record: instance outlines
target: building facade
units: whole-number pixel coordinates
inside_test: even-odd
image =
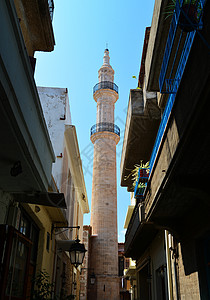
[[[0,6],[1,21],[0,66],[0,96],[1,128],[0,136],[4,145],[0,151],[0,163],[1,167],[0,184],[0,231],[1,237],[0,252],[1,260],[0,299],[25,299],[31,295],[31,279],[35,274],[35,269],[40,267],[47,268],[49,260],[53,259],[48,248],[49,235],[51,231],[50,218],[47,211],[50,205],[55,206],[60,200],[60,207],[65,207],[65,200],[62,193],[54,192],[52,187],[52,164],[55,159],[53,148],[46,125],[33,75],[35,64],[34,51],[52,51],[54,47],[54,35],[52,25],[53,8],[50,16],[50,5],[45,1],[40,2],[44,5],[39,6],[37,1],[31,1],[29,6],[25,1],[1,1]],[[46,204],[46,208],[40,209],[41,204]],[[40,222],[36,219],[39,210]],[[53,267],[49,267],[48,272],[52,271]],[[48,38],[48,45],[44,42]],[[30,205],[34,207],[27,210]],[[32,36],[32,32],[37,33]],[[38,252],[40,255],[38,260]]]
[[[72,242],[78,238],[83,242],[83,215],[89,212],[89,208],[80,155],[79,148],[75,126],[72,125],[71,120],[68,92],[67,88],[60,88],[38,87],[38,91],[40,98],[45,118],[56,157],[56,161],[53,165],[52,170],[53,181],[57,190],[64,194],[67,208],[60,210],[60,214],[63,215],[64,222],[59,221],[59,216],[54,220],[53,225],[61,228],[55,229],[52,233],[52,238],[55,242],[55,262],[54,271],[55,293],[57,297],[68,296],[70,295],[75,296],[75,299],[79,299],[80,289],[80,270],[71,265],[68,253],[66,251],[66,244],[69,240],[69,249]],[[74,228],[63,231],[62,226],[71,226],[73,227],[80,226],[80,229]],[[62,248],[63,241],[65,241],[65,248]]]
[[[97,104],[97,122],[91,129],[91,140],[94,145],[93,179],[92,184],[91,225],[92,229],[90,267],[93,269],[96,277],[94,296],[97,299],[119,299],[118,255],[117,215],[117,197],[116,174],[116,146],[119,141],[120,130],[114,123],[114,113],[115,103],[118,99],[118,88],[114,82],[114,71],[109,62],[109,52],[107,48],[104,53],[103,64],[98,73],[99,83],[94,87],[93,96]],[[92,297],[90,292],[89,300]]]
[[[4,146],[0,150],[0,254],[1,261],[0,276],[0,299],[23,300],[32,298],[37,287],[33,280],[45,270],[49,285],[48,291],[53,298],[57,294],[61,299],[72,294],[79,298],[79,283],[76,289],[71,288],[73,283],[79,282],[79,272],[71,266],[68,254],[63,249],[60,240],[65,241],[74,240],[77,235],[76,229],[67,233],[55,228],[74,224],[83,225],[83,214],[88,211],[88,205],[75,128],[68,118],[68,124],[65,124],[65,114],[69,116],[67,93],[59,93],[65,95],[63,102],[58,105],[62,112],[58,118],[63,127],[59,136],[57,124],[52,118],[50,126],[40,101],[41,96],[38,92],[33,76],[36,61],[34,57],[34,51],[53,51],[55,42],[52,25],[53,7],[53,1],[24,1],[20,0],[2,1],[0,3],[1,26],[0,61],[0,96],[1,126],[0,136]],[[51,136],[50,128],[55,129],[55,133],[63,140],[60,141],[61,150],[55,147],[55,139]],[[78,234],[82,241],[82,230]],[[63,158],[59,157],[62,152]],[[66,105],[64,110],[64,101]]]
[[[130,278],[124,276],[124,269],[128,269],[129,265],[129,258],[126,258],[124,255],[124,243],[118,243],[118,275],[120,279],[120,300],[130,300],[131,298],[131,292],[130,288],[131,288],[130,282]]]
[[[208,99],[210,94],[209,83],[209,23],[210,5],[208,1],[199,1],[190,8],[197,12],[192,16],[186,6],[186,1],[177,1],[172,11],[172,15],[165,18],[168,2],[156,0],[153,15],[152,23],[146,49],[143,53],[142,59],[143,67],[140,73],[138,90],[131,90],[128,111],[126,126],[121,165],[121,185],[126,186],[132,192],[132,182],[126,181],[126,170],[133,169],[135,164],[150,162],[150,173],[140,195],[140,189],[142,178],[140,171],[134,193],[135,205],[129,219],[125,242],[125,255],[136,260],[137,299],[210,299],[209,260],[209,233],[210,225],[207,215],[209,215],[208,196],[206,181],[209,175],[209,136],[207,132],[209,127],[209,120],[207,116]],[[194,183],[194,173],[203,177],[198,187]],[[138,114],[139,126],[135,128],[131,126],[137,116]],[[139,145],[134,151],[130,141]],[[145,116],[149,121],[152,126],[148,126]]]

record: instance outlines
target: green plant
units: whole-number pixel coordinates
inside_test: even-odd
[[[51,297],[54,285],[53,283],[50,283],[50,277],[48,273],[44,270],[45,271],[39,271],[39,272],[33,280],[32,280],[34,284],[34,289],[32,295],[32,299],[35,300],[50,300],[53,298]]]
[[[137,78],[134,74],[132,77],[133,79],[137,79]],[[136,88],[137,89],[141,89],[138,85]]]
[[[138,189],[143,188],[147,187],[146,186],[146,184],[145,183],[141,183],[141,181],[138,185]]]
[[[54,288],[54,283],[51,283],[49,274],[44,270],[43,271],[39,271],[33,280],[32,280],[34,284],[34,289],[32,292],[32,299],[35,300],[71,300],[75,299],[75,296],[74,295],[62,296],[60,297],[56,296],[52,297],[52,295]]]
[[[148,162],[144,164],[142,160],[140,163],[140,166],[139,164],[135,164],[134,167],[133,171],[132,169],[128,176],[125,176],[125,180],[126,180],[131,177],[132,182],[133,180],[132,186],[134,190],[136,183],[136,182],[138,179],[139,168],[140,169],[147,169],[148,174],[149,172],[149,162]]]

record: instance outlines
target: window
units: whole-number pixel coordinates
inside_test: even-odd
[[[163,265],[157,269],[156,272],[156,285],[157,299],[160,300],[166,300],[167,298],[166,290],[167,284],[166,270],[166,266],[163,266]]]
[[[124,257],[122,256],[118,258],[118,270],[119,276],[123,276],[124,270]]]

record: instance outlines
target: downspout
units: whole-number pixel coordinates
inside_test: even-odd
[[[169,239],[168,234],[169,234],[167,230],[165,230],[165,240],[166,252],[166,256],[167,272],[167,276],[168,292],[169,300],[173,300],[174,299],[173,296],[173,291],[172,276],[171,259],[171,255],[169,247]]]
[[[179,300],[180,299],[179,295],[178,280],[177,267],[177,263],[176,258],[175,256],[173,267],[174,265],[174,272],[175,280],[176,294],[176,300]]]

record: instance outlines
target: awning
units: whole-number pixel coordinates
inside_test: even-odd
[[[27,203],[41,205],[59,208],[63,208],[65,209],[67,208],[64,195],[63,193],[42,192],[26,193],[28,192],[24,193],[13,193],[14,200],[17,202],[23,203]]]

